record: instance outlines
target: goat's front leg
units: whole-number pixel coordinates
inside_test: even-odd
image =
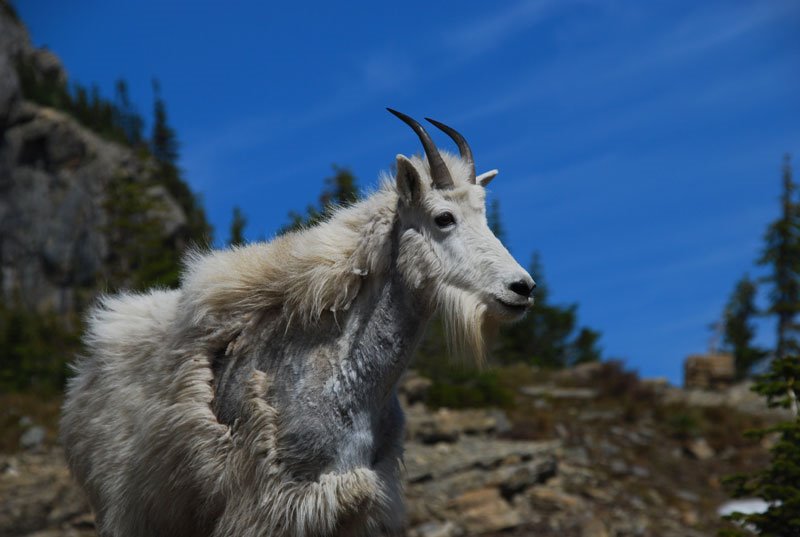
[[[239,537],[290,537],[363,536],[369,515],[377,506],[385,504],[385,493],[377,473],[373,469],[360,467],[345,471],[323,473],[316,481],[299,480],[289,472],[281,462],[280,450],[276,442],[279,425],[279,414],[263,397],[268,387],[268,380],[263,372],[255,371],[248,386],[248,402],[235,427],[233,452],[229,458],[226,470],[231,476],[223,490],[225,507],[214,529],[214,537],[235,535]]]

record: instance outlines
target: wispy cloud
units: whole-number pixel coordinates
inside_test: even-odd
[[[332,96],[326,96],[317,103],[313,103],[301,110],[283,110],[279,115],[273,112],[234,118],[225,124],[216,126],[194,136],[183,158],[183,164],[190,172],[195,187],[205,188],[224,177],[215,175],[215,170],[225,169],[231,160],[246,152],[257,153],[256,149],[269,148],[278,137],[285,138],[307,131],[316,126],[348,115],[365,104],[362,100],[354,99],[349,88],[345,88]],[[265,169],[265,177],[269,173]]]
[[[662,47],[663,57],[678,57],[683,55],[696,54],[721,45],[742,37],[761,26],[780,19],[789,13],[791,9],[789,3],[773,2],[758,2],[727,11],[720,12],[719,8],[709,9],[687,19],[662,40]]]
[[[491,13],[471,21],[444,34],[443,39],[445,45],[454,52],[463,57],[475,56],[486,52],[499,46],[507,39],[539,22],[543,21],[558,7],[564,6],[565,2],[552,0],[523,0],[496,10],[497,4],[490,4],[495,10]]]
[[[496,92],[482,104],[462,113],[458,118],[461,122],[471,122],[498,115],[534,102],[548,102],[558,97],[559,93],[580,87],[591,88],[597,98],[597,92],[605,91],[612,95],[618,95],[623,85],[657,76],[678,65],[698,61],[715,50],[745,37],[751,32],[790,14],[793,8],[790,2],[769,2],[720,12],[718,8],[709,8],[690,14],[664,30],[643,41],[636,50],[617,50],[611,45],[599,49],[589,48],[573,51],[568,59],[556,54],[529,76],[507,86],[506,91]],[[491,28],[496,31],[495,39],[501,40],[504,32],[502,21],[506,21],[510,33],[544,18],[556,8],[547,2],[542,2],[538,12],[526,4],[518,4],[486,21],[484,30],[478,22],[475,27],[477,35],[492,35]],[[517,10],[524,12],[523,7],[540,18],[522,17],[519,22],[512,22]],[[466,36],[469,30],[466,26],[457,33],[467,42]],[[766,65],[785,67],[774,60]],[[492,47],[488,42],[482,52]],[[748,78],[738,73],[740,81]]]
[[[616,77],[629,76],[638,72],[660,69],[675,63],[694,60],[745,37],[758,28],[779,20],[790,13],[791,7],[789,3],[773,2],[747,3],[746,5],[721,11],[718,6],[705,7],[701,4],[698,10],[689,14],[662,33],[654,35],[650,42],[636,54],[630,55],[628,60],[609,72],[609,76]]]
[[[256,114],[242,118],[232,118],[227,125],[218,126],[194,137],[183,159],[198,187],[205,188],[215,181],[214,170],[232,156],[240,152],[268,146],[276,135],[285,136],[306,131],[317,126],[347,116],[370,104],[382,95],[392,94],[412,93],[421,85],[443,76],[456,64],[465,62],[478,55],[488,52],[516,34],[546,19],[565,5],[565,1],[547,0],[519,1],[475,19],[443,34],[431,34],[415,40],[416,46],[398,49],[387,44],[353,66],[358,76],[347,79],[336,93],[323,95],[317,103],[310,103],[301,111],[286,111],[278,116]],[[428,54],[429,45],[437,40],[452,52],[439,60],[426,62],[416,61],[424,54]],[[482,109],[478,115],[492,115],[491,103],[488,108]],[[502,110],[514,105],[506,100],[498,105]],[[291,169],[307,169],[305,164]]]

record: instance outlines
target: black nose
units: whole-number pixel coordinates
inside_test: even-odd
[[[524,280],[519,280],[512,283],[507,288],[517,294],[527,298],[531,295],[536,286],[535,282],[531,281],[530,283]]]

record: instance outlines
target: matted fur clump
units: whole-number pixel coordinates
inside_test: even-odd
[[[428,152],[428,159],[397,157],[397,174],[364,201],[337,211],[325,223],[263,243],[188,256],[180,289],[104,297],[90,313],[85,338],[87,353],[75,363],[76,376],[69,381],[63,412],[62,437],[70,467],[87,492],[102,536],[235,536],[308,537],[400,534],[404,524],[400,476],[404,422],[395,388],[432,314],[440,310],[455,348],[482,355],[484,326],[519,317],[532,301],[519,287],[533,282],[489,231],[484,212],[484,181],[476,181],[471,158]],[[434,155],[441,165],[428,164]]]
[[[377,275],[386,273],[390,253],[387,238],[395,219],[396,194],[389,183],[384,183],[379,191],[358,205],[341,209],[328,220],[315,227],[281,236],[268,243],[239,247],[209,255],[199,252],[188,256],[184,278],[185,286],[192,290],[190,307],[194,310],[196,321],[209,314],[249,312],[277,306],[287,313],[287,322],[296,321],[310,327],[327,311],[333,312],[346,310],[360,290],[362,280],[369,274]]]

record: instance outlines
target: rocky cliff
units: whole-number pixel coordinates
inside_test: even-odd
[[[155,161],[142,151],[104,139],[64,112],[37,104],[24,95],[17,67],[23,62],[35,79],[66,83],[67,76],[58,59],[52,52],[32,46],[26,30],[5,2],[0,1],[0,287],[4,301],[41,313],[53,312],[64,318],[72,318],[100,291],[113,287],[130,286],[130,276],[141,262],[142,249],[133,246],[148,243],[176,253],[185,245],[187,217],[182,207],[158,180]],[[137,215],[124,204],[132,204],[131,196],[136,196],[136,209],[145,209]]]

